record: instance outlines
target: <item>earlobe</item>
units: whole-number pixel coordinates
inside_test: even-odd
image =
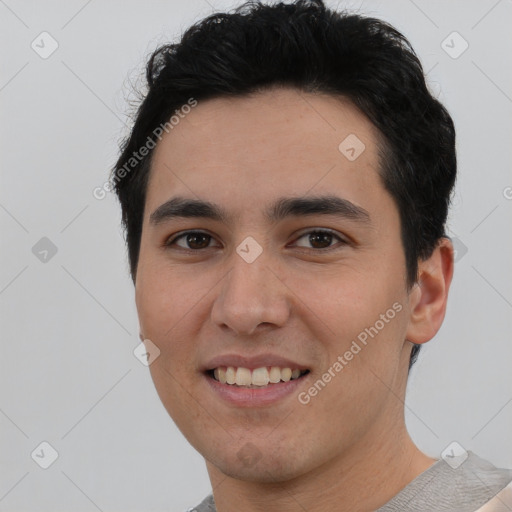
[[[438,243],[431,256],[427,259],[419,262],[418,281],[409,294],[410,302],[410,318],[406,337],[409,341],[419,344],[424,343],[433,338],[440,328],[445,316],[448,294],[454,271],[454,250],[450,239],[443,237]]]

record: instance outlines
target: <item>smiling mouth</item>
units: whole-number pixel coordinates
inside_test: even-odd
[[[252,370],[247,368],[230,366],[228,367],[222,366],[206,371],[206,375],[220,383],[236,387],[251,388],[260,388],[267,387],[292,380],[296,380],[301,378],[310,372],[309,370],[304,370],[273,366],[256,368]]]

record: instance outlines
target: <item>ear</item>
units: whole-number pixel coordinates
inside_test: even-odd
[[[442,237],[432,254],[428,259],[420,261],[418,267],[418,279],[409,294],[410,316],[406,339],[417,344],[425,343],[433,338],[440,328],[445,316],[449,289],[452,280],[454,268],[454,251],[451,239]]]

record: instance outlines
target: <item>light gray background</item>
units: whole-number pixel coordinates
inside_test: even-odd
[[[119,209],[112,195],[97,201],[91,191],[104,183],[117,155],[117,141],[127,133],[127,98],[132,98],[130,84],[137,84],[147,56],[159,44],[173,39],[192,23],[210,13],[239,3],[217,0],[133,1],[42,1],[0,0],[1,76],[1,191],[0,196],[1,250],[0,281],[1,329],[0,418],[1,438],[0,511],[180,511],[194,505],[211,490],[202,458],[187,444],[161,405],[147,370],[132,353],[140,339],[121,230]],[[406,408],[407,423],[418,446],[436,458],[452,440],[501,466],[512,467],[512,385],[511,368],[512,248],[510,229],[512,214],[511,136],[512,92],[511,41],[512,4],[511,0],[461,1],[352,1],[339,4],[389,21],[406,34],[420,56],[432,87],[454,117],[458,133],[459,178],[450,221],[451,233],[458,238],[458,259],[445,322],[438,336],[425,347],[411,377]],[[30,46],[43,30],[49,32],[60,46],[48,59],[42,59]],[[45,440],[58,452],[58,459],[47,469],[40,468],[30,454]],[[470,45],[456,60],[446,53],[441,43],[456,30]],[[58,252],[44,263],[31,250],[42,237],[50,238]],[[453,36],[446,42],[456,53],[464,42]]]

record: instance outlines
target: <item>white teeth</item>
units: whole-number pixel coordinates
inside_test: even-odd
[[[259,387],[266,386],[270,383],[274,384],[282,381],[287,382],[292,379],[296,379],[300,377],[302,373],[299,369],[292,369],[287,367],[283,368],[274,366],[270,367],[262,367],[252,370],[242,367],[231,367],[218,367],[213,370],[213,374],[215,379],[224,384],[252,387]]]
[[[218,379],[221,383],[225,384],[227,382],[226,371],[224,368],[219,368],[215,369],[218,370]],[[215,376],[215,372],[214,370],[214,374]]]
[[[251,371],[248,369],[239,367],[236,372],[236,378],[235,383],[240,386],[246,386],[251,385]]]
[[[281,380],[285,381],[283,382],[288,382],[291,378],[292,374],[292,370],[289,368],[285,368],[281,369]]]
[[[281,376],[281,370],[279,367],[275,367],[273,366],[270,371],[269,378],[271,383],[276,383],[280,382]]]
[[[236,371],[234,367],[227,367],[226,372],[226,380],[227,384],[235,384],[236,378]]]
[[[252,371],[252,384],[255,385],[260,386],[264,386],[268,385],[269,381],[269,373],[266,367],[261,367],[263,368],[258,368]]]

